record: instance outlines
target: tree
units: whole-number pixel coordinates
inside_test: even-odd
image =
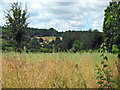
[[[35,51],[39,51],[40,47],[41,47],[39,41],[35,38],[33,38],[29,43],[27,46],[27,49],[33,51],[34,52]]]
[[[66,51],[71,50],[76,51],[88,49],[98,49],[103,41],[103,38],[102,33],[97,30],[93,30],[89,31],[67,31],[63,33],[62,38],[63,38],[60,46],[62,51]]]
[[[105,15],[103,28],[104,40],[107,45],[108,49],[108,51],[111,51],[112,49],[112,45],[114,45],[114,44],[118,46],[120,49],[119,43],[120,45],[120,1],[118,2],[110,2],[109,6],[105,9]]]
[[[72,45],[74,41],[75,40],[74,35],[73,33],[68,31],[69,32],[65,32],[63,36],[63,39],[61,43],[61,50],[64,51],[70,50],[72,47]]]
[[[60,37],[56,37],[56,41],[55,39],[54,43],[53,47],[54,45],[53,50],[55,47],[55,51],[59,52],[60,51],[61,43]]]
[[[6,24],[5,26],[8,28],[8,33],[7,33],[10,41],[11,40],[15,40],[16,44],[16,48],[21,49],[23,49],[24,45],[23,42],[26,40],[24,38],[26,37],[26,33],[25,29],[26,29],[28,25],[27,21],[28,17],[27,11],[27,7],[25,5],[25,9],[22,9],[21,3],[20,5],[18,2],[14,2],[16,3],[11,3],[11,9],[10,9],[6,11],[5,10]]]
[[[83,43],[77,40],[75,40],[73,44],[72,50],[74,53],[83,49]]]

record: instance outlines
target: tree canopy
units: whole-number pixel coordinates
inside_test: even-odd
[[[25,6],[25,9],[22,9],[22,5],[20,3],[16,2],[12,3],[11,4],[11,8],[9,10],[5,11],[6,23],[5,27],[8,28],[6,32],[7,32],[7,36],[9,40],[15,40],[16,44],[16,47],[19,48],[23,48],[24,44],[23,42],[25,41],[26,33],[25,35],[26,31],[25,30],[28,25],[27,20],[28,16],[27,11],[27,6]]]
[[[118,2],[110,2],[109,6],[105,9],[105,15],[103,29],[104,36],[104,40],[107,45],[108,49],[108,51],[111,51],[112,49],[112,45],[114,45],[114,44],[118,46],[120,49],[120,44],[119,46],[120,42],[120,1]]]

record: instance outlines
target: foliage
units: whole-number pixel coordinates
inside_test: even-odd
[[[34,51],[44,51],[39,49],[42,48],[47,49],[45,50],[51,52],[70,51],[76,52],[82,50],[91,50],[98,49],[103,41],[103,38],[102,33],[95,29],[95,30],[90,29],[89,31],[69,31],[71,30],[64,32],[58,32],[56,29],[52,28],[46,29],[28,28],[27,25],[28,25],[27,20],[28,16],[27,11],[27,7],[24,8],[26,9],[22,9],[22,5],[17,2],[11,4],[11,9],[6,12],[6,26],[4,27],[2,27],[3,35],[2,34],[2,39],[8,40],[7,46],[3,44],[4,49],[8,46],[14,47],[12,48],[16,49],[19,48],[19,50],[23,50],[25,46],[28,49]],[[38,38],[42,37],[45,36],[53,36],[57,39],[49,42],[44,42],[46,41],[42,38],[40,39]],[[39,37],[35,40],[31,40],[32,38],[36,38],[34,37]],[[15,43],[11,46],[11,42],[13,42]],[[59,38],[62,37],[62,40]],[[39,42],[39,46],[38,44]]]
[[[62,35],[58,33],[58,31],[53,28],[46,29],[42,29],[32,28],[27,28],[27,33],[28,31],[27,35],[31,37],[38,36],[38,37],[51,36],[59,36]]]
[[[75,49],[75,47],[73,47],[75,44],[77,39],[77,43],[78,41],[82,44],[79,44],[79,48],[80,50],[93,49],[98,49],[103,41],[102,33],[100,32],[90,31],[92,32],[88,31],[69,31],[64,33],[63,34],[63,39],[61,45],[62,48],[61,49],[62,51],[66,50],[65,51],[72,49],[76,50]]]
[[[11,51],[15,50],[16,44],[17,43],[13,40],[9,40],[9,41],[5,39],[2,39],[2,50],[5,51],[9,51],[13,50]]]
[[[119,55],[120,53],[120,51],[117,45],[112,45],[112,52]]]
[[[20,4],[17,2],[11,4],[11,9],[10,9],[5,12],[6,22],[6,26],[4,27],[8,28],[6,32],[8,36],[8,40],[15,40],[16,44],[17,44],[16,47],[19,48],[23,48],[24,46],[23,42],[26,42],[24,40],[26,36],[25,30],[28,24],[26,21],[28,17],[27,11],[27,7],[26,6],[24,10],[22,10],[22,8],[21,4]]]
[[[120,44],[119,46],[120,42],[120,1],[118,2],[110,2],[109,6],[105,9],[105,15],[103,28],[104,40],[107,45],[108,52],[109,50],[111,53],[112,49],[112,45],[114,44],[117,45],[120,50]]]
[[[51,49],[54,49],[55,52],[60,52],[60,51],[73,51],[73,52],[81,51],[81,50],[89,50],[90,48],[91,50],[95,50],[98,49],[103,41],[103,37],[101,32],[99,32],[95,30],[92,30],[92,31],[66,31],[66,32],[58,32],[54,30],[52,31],[52,32],[51,31],[49,32],[49,30],[51,30],[51,29],[49,29],[48,30],[46,29],[45,31],[44,29],[35,29],[35,28],[29,28],[29,29],[27,29],[27,31],[28,33],[26,33],[28,36],[25,37],[24,39],[25,40],[25,42],[22,42],[25,47],[26,43],[30,43],[31,38],[38,37],[38,38],[41,37],[41,39],[38,39],[39,43],[43,46],[43,48],[50,49],[50,52],[51,52]],[[7,31],[7,28],[4,28],[4,27],[2,28],[3,29],[3,37],[1,38],[8,40],[6,36],[7,36],[7,32],[6,31]],[[50,32],[53,33],[53,31],[57,32],[55,35],[55,36],[49,36],[49,35],[52,35],[52,34],[50,34]],[[47,39],[47,40],[54,40],[49,42],[45,43],[45,39]],[[45,37],[41,37],[41,36],[47,35],[47,33],[49,34],[48,36]],[[77,44],[77,42],[76,41],[79,41],[79,43]],[[61,39],[61,37],[63,38]],[[80,45],[79,43],[81,43]],[[37,51],[39,51],[38,49]],[[30,33],[32,33],[30,34]],[[33,34],[31,35],[31,34]],[[55,37],[55,36],[57,36]],[[57,38],[55,39],[55,38]],[[44,31],[44,32],[43,31]],[[52,37],[52,38],[51,37]],[[8,44],[9,44],[9,43]],[[28,45],[28,44],[27,44]],[[40,48],[40,47],[39,47]],[[78,49],[78,50],[77,50]]]
[[[41,47],[39,51],[45,53],[52,53],[52,49],[44,48],[42,46],[42,49]]]
[[[72,51],[75,52],[82,50],[84,46],[83,45],[80,41],[76,40],[75,40],[72,47]]]
[[[108,57],[104,54],[106,51],[111,52],[119,55],[118,56],[120,59],[120,23],[119,25],[120,21],[120,1],[118,2],[110,2],[109,6],[105,9],[105,16],[104,20],[103,29],[104,41],[105,43],[101,45],[102,56],[103,58],[101,62],[101,66],[100,64],[101,67],[98,67],[98,65],[96,71],[97,76],[96,79],[98,79],[98,84],[100,84],[100,88],[106,87],[111,88],[112,88],[112,85],[111,85],[113,81],[112,82],[111,77],[114,77],[111,75],[110,74],[111,71],[107,70],[108,66],[108,65],[104,63],[108,61]],[[117,63],[118,65],[117,64],[118,73],[120,72],[119,67],[120,63],[119,58]],[[119,82],[119,78],[118,77],[118,82]],[[119,83],[118,84],[118,89],[119,87]],[[119,76],[120,75],[116,76],[119,77]]]
[[[40,45],[39,41],[35,38],[34,38],[28,43],[27,48],[27,49],[33,51],[31,52],[39,51],[40,47]]]
[[[61,44],[62,40],[61,42],[60,37],[56,37],[55,41],[51,42],[51,43],[53,47],[53,52],[58,52],[62,50],[60,50],[61,48]]]
[[[107,48],[105,43],[104,42],[101,46],[100,52],[103,53],[101,55],[102,59],[100,63],[100,67],[99,65],[96,65],[95,73],[96,77],[97,81],[98,80],[97,84],[101,85],[100,86],[99,88],[112,88],[114,84],[114,81],[110,78],[114,76],[111,75],[111,70],[108,69],[109,65],[108,67],[107,61],[108,63],[108,58],[105,54],[105,52],[108,52],[106,50]]]

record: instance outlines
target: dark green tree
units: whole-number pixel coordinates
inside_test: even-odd
[[[33,38],[27,45],[27,49],[33,51],[33,52],[38,51],[39,51],[40,47],[41,47],[39,41],[35,38]]]
[[[114,44],[118,46],[120,49],[119,43],[120,45],[120,1],[118,2],[110,2],[109,6],[105,9],[105,15],[103,29],[104,36],[104,40],[107,45],[108,51],[110,51],[110,53],[112,49],[112,45],[114,45]]]
[[[72,50],[74,53],[83,49],[83,43],[78,40],[75,40],[72,47]]]
[[[27,6],[25,6],[25,9],[21,9],[23,8],[20,3],[16,2],[15,3],[11,3],[11,9],[10,9],[6,11],[5,10],[6,23],[5,27],[9,28],[8,29],[8,34],[7,32],[9,39],[10,40],[14,40],[16,43],[16,48],[20,49],[21,50],[22,50],[25,44],[24,44],[26,36],[26,30],[25,32],[27,25],[28,27],[28,25],[27,21],[26,21],[28,17],[27,10]]]
[[[74,36],[74,34],[70,32],[65,32],[67,33],[64,33],[62,42],[61,43],[61,50],[63,51],[67,51],[71,49],[72,47],[72,45],[75,39]]]
[[[59,52],[61,48],[61,44],[62,40],[61,42],[60,37],[56,37],[56,40],[54,42],[55,51]]]

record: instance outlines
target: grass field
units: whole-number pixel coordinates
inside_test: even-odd
[[[96,64],[99,64],[100,58],[101,60],[100,53],[95,52],[93,53],[69,53],[42,53],[38,54],[28,53],[30,54],[23,53],[21,54],[13,52],[8,52],[10,53],[3,53],[2,56],[2,73],[3,87],[6,88],[49,88],[96,88],[99,86],[96,84],[97,80],[95,78],[94,71]],[[113,79],[115,79],[116,78],[118,74],[116,64],[117,66],[117,56],[113,54],[107,53],[108,59],[109,59],[108,64],[110,66],[109,69],[112,70]]]
[[[39,38],[37,39],[42,38],[44,40],[48,40],[46,41],[50,42],[57,39],[55,38],[57,37],[52,36],[47,36],[49,37],[36,37],[34,38]],[[62,37],[60,37],[60,40],[62,40]]]

